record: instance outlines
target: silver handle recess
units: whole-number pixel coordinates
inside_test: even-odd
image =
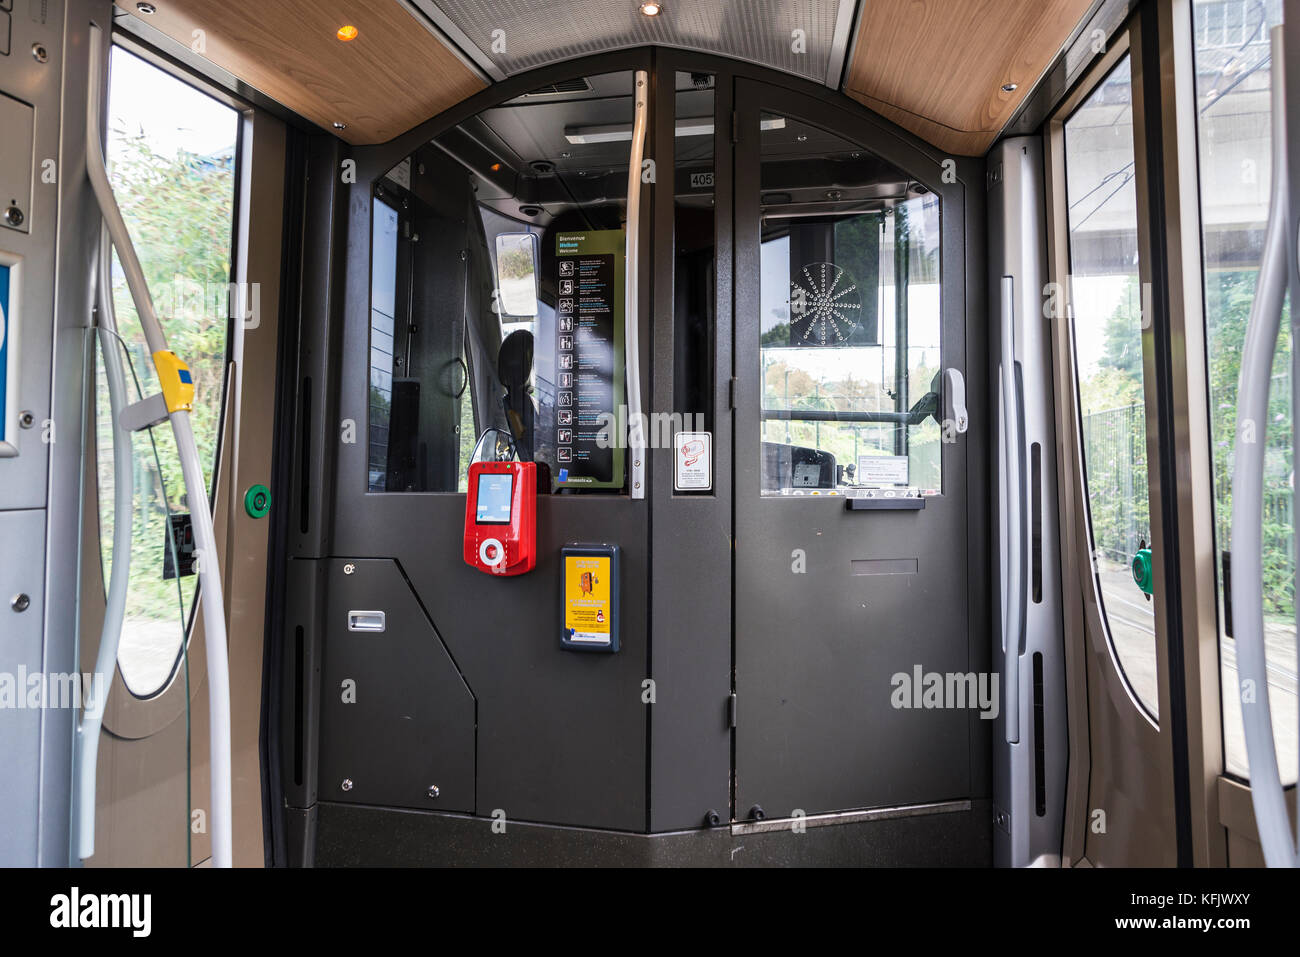
[[[628,176],[626,233],[625,288],[625,352],[628,417],[628,449],[631,460],[630,481],[632,499],[642,499],[645,494],[645,441],[643,427],[639,348],[639,242],[642,172],[647,125],[649,87],[647,71],[640,70],[635,73],[634,101],[635,105],[634,124]]]
[[[1239,689],[1254,811],[1263,854],[1269,867],[1295,867],[1297,858],[1275,752],[1269,698],[1262,616],[1262,492],[1271,373],[1281,319],[1282,305],[1288,282],[1287,245],[1288,189],[1282,27],[1277,26],[1271,36],[1272,183],[1268,223],[1254,301],[1249,315],[1240,369],[1232,483],[1231,552],[1234,566],[1231,585]]]
[[[1006,556],[1006,571],[1003,584],[1002,646],[1006,689],[1005,737],[1008,743],[1019,743],[1020,693],[1019,661],[1023,643],[1023,604],[1025,592],[1023,545],[1024,529],[1021,416],[1014,347],[1014,307],[1015,285],[1013,276],[1003,276],[1002,281],[1000,344],[1000,371],[1002,432],[1005,481],[1005,505],[1002,518],[1002,541]]]
[[[386,631],[386,613],[381,610],[350,610],[348,614],[348,631],[353,632],[381,633]]]

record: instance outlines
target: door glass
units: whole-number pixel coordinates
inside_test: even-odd
[[[714,431],[714,378],[716,313],[716,251],[714,124],[716,76],[708,73],[675,73],[674,216],[674,412],[681,413],[681,431]],[[677,494],[713,494],[712,491],[678,490]]]
[[[1146,425],[1142,355],[1143,298],[1138,266],[1131,74],[1126,56],[1065,123],[1065,158],[1067,185],[1071,296],[1085,480],[1094,569],[1100,607],[1120,669],[1138,700],[1154,718],[1158,713],[1154,614],[1150,598],[1135,583],[1131,568],[1136,553],[1150,541]]]
[[[1245,777],[1248,771],[1238,688],[1235,639],[1226,633],[1225,594],[1231,572],[1231,489],[1240,360],[1261,257],[1272,178],[1270,112],[1271,71],[1269,29],[1282,21],[1282,0],[1197,0],[1193,7],[1197,92],[1199,162],[1216,540],[1220,615],[1224,753],[1226,770]],[[1263,509],[1263,590],[1266,658],[1277,760],[1284,784],[1297,779],[1297,712],[1293,461],[1292,442],[1291,324],[1284,313],[1274,364],[1267,425]]]
[[[107,150],[112,185],[137,252],[170,348],[190,365],[196,389],[191,418],[205,479],[211,491],[220,435],[228,346],[228,325],[239,113],[126,51],[114,47],[111,56]],[[169,513],[187,513],[180,462],[170,428],[161,427],[133,437],[137,496],[131,574],[118,661],[123,680],[134,694],[146,697],[162,691],[178,671],[182,641],[190,622],[197,578],[192,574],[177,575],[168,544]],[[159,392],[156,375],[124,276],[115,259],[113,270],[113,298],[124,354],[139,382],[128,372],[129,401]],[[102,420],[97,431],[101,546],[107,582],[111,562],[113,483],[111,424]],[[100,377],[97,408],[108,415],[107,387]]]
[[[940,292],[940,202],[927,188],[857,145],[793,118],[766,113],[761,116],[762,250],[760,371],[762,376],[761,443],[762,496],[877,495],[923,496],[942,493],[941,309]]]
[[[385,175],[374,189],[371,294],[368,489],[373,492],[464,492],[466,471],[478,437],[492,429],[508,436],[516,458],[547,465],[538,478],[545,489],[622,491],[625,438],[610,421],[624,423],[623,305],[626,196],[635,104],[632,71],[575,78],[536,90],[481,112],[424,144]]]

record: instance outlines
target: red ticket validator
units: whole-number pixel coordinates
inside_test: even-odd
[[[523,574],[532,570],[536,562],[536,540],[537,468],[534,462],[477,462],[470,465],[464,529],[464,561],[487,574],[509,576]]]

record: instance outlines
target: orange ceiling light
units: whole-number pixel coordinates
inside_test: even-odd
[[[353,25],[348,24],[343,26],[338,29],[336,34],[339,40],[344,42],[348,42],[356,38],[359,33],[358,29]]]

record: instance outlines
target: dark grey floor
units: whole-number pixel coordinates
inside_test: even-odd
[[[318,804],[315,849],[308,862],[321,866],[900,866],[924,867],[991,866],[991,809],[988,800],[974,800],[966,810],[809,827],[801,834],[787,827],[762,833],[733,834],[729,828],[647,835],[506,822],[505,833],[493,833],[492,819],[327,803]]]

